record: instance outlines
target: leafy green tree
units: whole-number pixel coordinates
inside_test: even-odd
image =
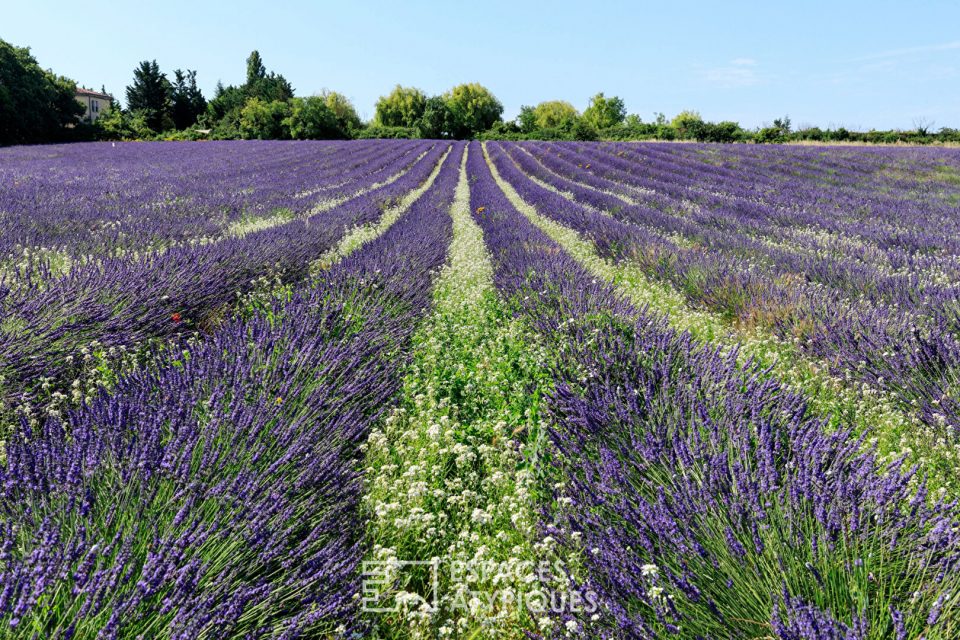
[[[434,96],[427,99],[423,114],[416,126],[418,134],[421,138],[432,139],[442,139],[452,137],[454,127],[451,113],[446,100],[441,96]]]
[[[587,141],[588,140],[595,140],[599,139],[599,134],[597,130],[592,124],[581,118],[577,118],[571,126],[569,135],[575,140]]]
[[[409,87],[403,87],[399,84],[386,96],[381,96],[376,103],[374,121],[376,125],[387,127],[415,127],[420,120],[426,107],[427,99],[426,95],[417,88]]]
[[[29,48],[18,48],[0,39],[0,144],[13,144],[51,141],[63,138],[67,132],[66,125],[75,124],[85,110],[75,99],[76,84],[71,80],[42,69],[30,53]]]
[[[214,98],[208,102],[206,114],[207,119],[211,124],[216,123],[222,120],[232,113],[238,115],[247,100],[242,88],[231,86],[225,87],[219,80],[214,91]]]
[[[128,110],[123,110],[118,106],[102,114],[95,123],[99,139],[112,140],[136,140],[153,139],[157,133],[147,125],[145,112],[141,111],[132,112]]]
[[[286,102],[293,98],[294,91],[292,86],[283,76],[272,72],[268,73],[259,52],[254,50],[246,60],[247,71],[244,84],[240,86],[225,86],[218,81],[213,97],[209,102],[201,121],[206,126],[213,129],[213,137],[219,139],[235,138],[242,136],[241,125],[242,112],[250,98],[256,98],[265,103]]]
[[[249,99],[241,111],[239,125],[239,133],[245,139],[289,139],[289,118],[292,112],[290,103],[286,101],[266,101],[256,97]]]
[[[745,139],[749,134],[741,129],[738,123],[730,121],[725,121],[717,123],[698,121],[694,121],[688,124],[687,132],[688,136],[698,141],[704,142],[725,143],[734,142],[738,140]]]
[[[165,74],[161,73],[157,61],[142,61],[134,71],[134,83],[126,88],[127,108],[133,112],[142,112],[148,127],[154,131],[161,131],[167,128],[168,124],[173,125],[170,116],[172,87]]]
[[[207,104],[196,82],[196,71],[189,70],[185,72],[177,68],[174,72],[174,82],[172,86],[171,103],[171,116],[175,126],[178,130],[182,130],[196,123],[201,114],[205,112]]]
[[[341,133],[339,137],[346,138],[350,138],[354,132],[362,127],[362,123],[351,101],[344,95],[336,92],[328,91],[324,91],[321,95],[326,105],[334,116]]]
[[[789,135],[792,130],[792,123],[788,114],[782,118],[778,118],[773,121],[773,127],[780,129],[784,136]]]
[[[386,127],[374,124],[370,124],[355,132],[354,137],[358,139],[411,139],[420,137],[418,129],[414,127]]]
[[[607,99],[602,91],[591,98],[590,106],[585,110],[582,117],[589,124],[598,130],[612,127],[622,124],[626,116],[626,110],[625,105],[622,99],[615,96]]]
[[[283,76],[272,72],[268,74],[258,51],[254,50],[247,59],[247,69],[246,82],[242,89],[247,98],[255,97],[267,101],[281,101],[290,100],[294,95],[293,87]]]
[[[246,78],[246,86],[252,86],[266,77],[266,69],[258,50],[254,50],[248,57],[246,63],[247,67]]]
[[[703,124],[703,120],[698,111],[690,110],[684,110],[672,119],[670,125],[675,131],[678,138],[683,139],[689,139],[693,138],[696,131]]]
[[[327,104],[325,99],[319,95],[305,98],[295,98],[290,101],[291,107],[291,113],[285,124],[289,130],[290,136],[295,139],[334,139],[343,137],[337,118]]]
[[[580,116],[576,108],[568,102],[556,100],[542,102],[533,109],[535,127],[539,129],[557,128],[570,131]]]
[[[530,133],[537,129],[535,108],[527,105],[522,105],[517,120],[517,125],[522,133]]]
[[[500,121],[503,110],[502,104],[489,90],[477,83],[469,83],[456,86],[443,96],[450,114],[450,136],[459,139],[471,138],[492,127],[494,123]]]

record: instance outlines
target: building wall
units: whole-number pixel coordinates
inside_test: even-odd
[[[106,113],[110,107],[110,101],[99,97],[79,94],[75,96],[79,103],[84,106],[85,112],[82,118],[84,121],[95,122],[101,115]]]

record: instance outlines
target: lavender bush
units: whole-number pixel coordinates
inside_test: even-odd
[[[471,201],[476,220],[484,229],[495,264],[497,284],[554,348],[556,389],[548,400],[556,452],[550,476],[563,484],[548,503],[544,530],[582,551],[584,567],[579,584],[599,593],[604,606],[594,614],[560,611],[553,625],[557,635],[580,634],[584,637],[780,637],[784,638],[859,637],[951,637],[957,633],[958,514],[956,504],[930,495],[900,463],[883,466],[846,431],[825,432],[823,423],[808,412],[805,401],[751,367],[739,368],[735,357],[697,344],[619,299],[606,284],[595,281],[513,208],[472,149],[468,165],[473,187]]]
[[[399,385],[397,373],[416,322],[429,305],[431,277],[444,260],[451,233],[448,214],[459,170],[459,151],[445,163],[433,187],[388,232],[329,270],[321,283],[269,314],[229,322],[205,341],[177,355],[170,366],[125,377],[114,388],[62,420],[51,418],[35,430],[26,426],[7,443],[5,463],[0,468],[0,550],[0,621],[9,637],[243,637],[288,637],[349,632],[355,628],[362,528],[356,514],[360,487],[355,457],[357,443],[383,412]]]

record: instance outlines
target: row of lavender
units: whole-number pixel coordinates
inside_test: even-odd
[[[693,303],[722,313],[739,325],[770,330],[826,363],[841,377],[853,376],[891,393],[942,437],[952,440],[960,423],[960,222],[953,199],[960,197],[957,185],[938,176],[960,175],[909,164],[914,154],[861,152],[861,164],[851,155],[802,170],[810,152],[799,153],[797,171],[785,172],[779,166],[792,150],[743,153],[731,168],[704,161],[711,147],[692,147],[683,151],[662,150],[660,146],[490,145],[491,155],[506,179],[543,213],[586,234],[606,257],[636,261],[649,276],[671,283]],[[954,170],[960,163],[954,153],[928,156],[927,164]],[[866,183],[876,191],[858,191]]]
[[[0,618],[7,637],[320,637],[346,634],[358,628],[357,594],[363,543],[357,508],[360,490],[355,448],[396,392],[410,334],[430,304],[431,277],[444,261],[451,234],[450,210],[464,145],[457,145],[445,160],[431,188],[386,233],[330,269],[316,286],[297,292],[289,303],[278,303],[270,313],[232,320],[184,353],[171,353],[168,365],[123,376],[111,393],[103,393],[62,419],[50,418],[35,430],[25,425],[6,445],[6,460],[0,467]]]
[[[407,143],[405,150],[392,160],[375,163],[374,170],[352,181],[351,192],[359,182],[372,187],[383,173],[404,172],[398,180],[367,190],[333,208],[238,237],[222,239],[214,243],[179,245],[164,251],[134,256],[108,257],[76,267],[67,274],[51,280],[25,282],[15,288],[0,292],[0,381],[0,399],[11,403],[34,392],[39,378],[65,381],[79,355],[78,350],[95,340],[102,348],[127,347],[148,339],[169,337],[198,329],[226,311],[241,293],[249,291],[255,280],[269,275],[293,283],[306,276],[311,261],[330,249],[354,226],[376,222],[386,207],[428,179],[449,147],[445,144]]]
[[[5,227],[0,243],[0,260],[8,263],[31,251],[54,251],[73,257],[116,255],[124,252],[159,248],[177,243],[222,236],[231,224],[284,211],[293,216],[307,213],[320,196],[330,199],[390,176],[392,162],[400,157],[425,152],[427,144],[321,142],[301,144],[262,142],[220,142],[207,145],[188,145],[175,143],[103,145],[92,144],[15,148],[0,151],[0,219]]]
[[[543,532],[582,552],[581,586],[600,595],[600,611],[559,610],[559,635],[593,638],[707,637],[850,638],[953,638],[960,629],[955,611],[960,555],[960,512],[955,504],[931,498],[898,463],[885,468],[847,431],[827,433],[824,423],[809,412],[804,400],[757,371],[739,369],[734,353],[726,355],[666,329],[662,321],[631,307],[606,284],[597,281],[514,209],[490,174],[478,145],[468,158],[472,210],[486,237],[496,267],[496,285],[553,348],[555,389],[547,400],[554,452],[545,487],[555,487],[545,504]]]

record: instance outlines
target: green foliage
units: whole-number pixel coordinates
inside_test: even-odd
[[[738,123],[730,121],[723,121],[719,123],[715,123],[700,121],[690,123],[688,130],[688,134],[691,138],[701,142],[728,143],[746,140],[750,137],[750,134],[742,129]]]
[[[326,100],[318,95],[306,98],[295,98],[290,101],[291,112],[285,123],[290,135],[293,139],[333,139],[345,137],[333,112],[327,105]]]
[[[434,96],[427,100],[422,117],[416,127],[420,137],[428,139],[441,139],[453,137],[453,116],[444,98],[440,96]]]
[[[355,138],[360,139],[412,139],[420,137],[417,127],[390,127],[371,124],[355,132]]]
[[[607,99],[602,91],[591,98],[590,106],[585,110],[582,116],[586,123],[599,130],[617,126],[624,122],[626,115],[626,108],[624,102],[621,98],[615,96]]]
[[[189,70],[185,72],[177,68],[174,72],[175,79],[172,86],[171,101],[171,117],[177,130],[182,130],[196,123],[199,117],[205,112],[207,104],[196,82],[196,71]]]
[[[268,74],[258,51],[254,50],[247,59],[247,69],[246,82],[242,88],[244,95],[248,98],[259,98],[265,101],[283,101],[291,99],[294,94],[293,87],[283,76],[272,72]]]
[[[411,87],[403,87],[399,84],[386,96],[381,96],[376,102],[374,124],[385,127],[415,127],[422,117],[427,103],[427,97],[421,90]]]
[[[253,50],[247,59],[246,86],[250,87],[266,77],[266,69],[258,50]]]
[[[249,99],[240,114],[239,129],[240,134],[243,139],[289,139],[288,119],[291,115],[291,107],[289,102],[279,101],[273,101],[267,102],[259,98],[254,97]]]
[[[342,138],[348,138],[353,137],[353,133],[362,127],[362,123],[351,101],[345,95],[335,92],[325,91],[320,95],[327,107],[331,112],[335,119]]]
[[[503,107],[499,100],[487,89],[478,83],[460,84],[442,96],[449,112],[448,132],[451,138],[464,139],[473,138],[492,127],[494,123],[500,120],[503,111]]]
[[[545,101],[534,107],[522,106],[516,123],[496,125],[483,137],[494,138],[552,140],[593,140],[598,138],[598,132],[595,126],[585,120],[571,103],[563,101]]]
[[[684,110],[671,120],[670,125],[676,133],[676,137],[683,139],[694,139],[694,134],[703,123],[703,120],[698,111],[690,110]]]
[[[478,138],[482,140],[521,140],[528,138],[521,130],[516,122],[507,122],[501,121],[496,123],[487,131],[482,133]]]
[[[147,124],[146,115],[143,111],[132,112],[123,110],[116,106],[99,117],[94,126],[97,131],[97,138],[108,140],[140,140],[153,139],[157,133]]]
[[[521,132],[526,133],[530,133],[536,130],[536,116],[534,107],[523,105],[517,118],[517,124]]]
[[[781,143],[786,141],[782,130],[778,127],[763,127],[754,136],[754,141],[758,143]]]
[[[30,53],[29,48],[18,48],[0,39],[0,145],[52,141],[63,139],[67,135],[66,125],[74,125],[85,110],[75,99],[76,84],[71,80],[42,69]]]
[[[593,125],[581,118],[578,118],[573,124],[570,130],[570,135],[573,140],[584,141],[588,141],[597,140],[599,137],[599,133]]]
[[[182,130],[174,130],[166,132],[157,137],[158,140],[169,141],[194,141],[205,140],[209,138],[208,134],[192,128],[187,128]]]
[[[224,87],[223,83],[218,81],[215,90],[213,99],[207,105],[206,117],[209,123],[217,123],[232,114],[238,114],[243,107],[246,101],[246,97],[242,88],[231,86]]]
[[[165,74],[161,72],[156,60],[150,61],[144,60],[134,71],[134,79],[132,84],[126,88],[127,107],[132,112],[137,112],[141,113],[148,127],[155,132],[173,127],[173,121],[170,115],[172,102],[172,86]]]
[[[580,115],[576,108],[568,102],[556,100],[558,101],[546,101],[539,104],[533,109],[534,123],[537,129],[542,129],[556,128],[563,129],[571,129],[580,117]]]

